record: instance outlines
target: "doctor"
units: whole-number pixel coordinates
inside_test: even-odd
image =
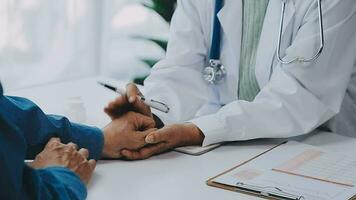
[[[356,137],[356,75],[355,71],[356,57],[356,0],[323,0],[321,4],[323,27],[320,27],[318,0],[257,0],[225,0],[221,10],[215,0],[202,1],[198,0],[178,0],[178,6],[172,21],[167,56],[153,68],[151,74],[145,82],[144,91],[145,96],[166,103],[171,109],[167,114],[149,109],[135,97],[139,92],[135,85],[129,84],[127,88],[127,94],[110,103],[105,111],[113,117],[120,117],[116,113],[130,105],[132,109],[154,118],[159,129],[146,137],[146,143],[156,144],[135,151],[123,150],[122,154],[131,159],[143,159],[179,146],[195,144],[206,145],[228,141],[247,140],[257,138],[283,138],[305,134],[321,126],[335,132]],[[209,81],[202,74],[211,58],[219,60],[225,69],[220,72],[221,80]],[[221,32],[213,27],[220,24]],[[283,27],[279,24],[283,13]],[[214,36],[214,32],[221,33],[219,37]],[[221,38],[221,44],[215,43]],[[284,5],[284,13],[280,8]],[[279,31],[281,38],[279,42]]]

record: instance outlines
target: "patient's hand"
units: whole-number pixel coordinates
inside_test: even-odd
[[[118,118],[114,118],[112,122],[106,126],[103,130],[104,134],[104,146],[102,156],[108,158],[119,158],[123,155],[120,153],[122,149],[136,150],[141,148],[146,145],[145,139],[146,135],[157,129],[154,129],[155,123],[153,119],[147,116],[137,113],[131,111],[124,114]]]
[[[47,144],[42,152],[38,154],[33,162],[28,165],[36,169],[44,168],[54,166],[56,166],[68,168],[78,175],[84,183],[88,183],[90,179],[95,168],[96,164],[95,160],[87,160],[89,154],[88,150],[84,149],[77,150],[77,145],[73,143],[63,144],[59,138],[51,138]]]

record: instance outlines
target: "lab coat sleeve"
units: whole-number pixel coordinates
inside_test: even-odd
[[[220,109],[217,113],[193,119],[191,122],[197,125],[205,135],[204,145],[226,141],[245,140],[257,138],[284,138],[308,133],[319,126],[338,113],[355,64],[356,40],[355,28],[356,24],[355,5],[354,0],[346,0],[342,1],[328,1],[323,3],[324,9],[325,47],[320,57],[313,63],[297,63],[286,65],[278,64],[275,68],[268,84],[263,87],[253,102],[239,101],[231,102]],[[319,46],[318,22],[316,5],[313,4],[306,14],[291,44],[286,50],[284,58],[288,60],[301,55],[307,57],[314,54]]]
[[[1,115],[6,121],[14,126],[19,131],[23,133],[28,147],[27,154],[27,159],[34,158],[45,146],[51,137],[57,137],[61,139],[61,142],[65,143],[72,142],[77,144],[79,148],[85,148],[89,150],[89,158],[99,159],[103,148],[103,135],[100,129],[96,128],[69,122],[67,118],[59,116],[49,115],[45,115],[40,108],[30,101],[24,98],[3,96],[1,99]]]
[[[164,59],[154,66],[149,77],[144,81],[144,94],[148,97],[166,103],[170,108],[170,112],[166,114],[158,111],[152,110],[165,124],[191,119],[202,106],[213,99],[214,95],[202,78],[202,73],[203,68],[206,63],[206,57],[208,49],[208,36],[203,34],[211,31],[203,30],[202,21],[207,21],[199,9],[206,9],[197,7],[199,1],[195,1],[178,0],[177,4],[177,8],[173,17],[171,25],[170,36],[165,59]]]

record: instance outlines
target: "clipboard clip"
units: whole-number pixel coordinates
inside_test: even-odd
[[[256,193],[260,195],[265,197],[269,197],[286,200],[303,200],[305,199],[304,196],[292,194],[284,191],[281,189],[277,187],[271,187],[269,186],[265,187],[250,185],[246,184],[242,182],[237,182],[236,185],[237,188],[247,191],[247,192]]]

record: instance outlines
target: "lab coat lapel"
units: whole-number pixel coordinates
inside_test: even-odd
[[[270,77],[273,59],[276,54],[277,47],[279,26],[281,11],[282,1],[276,0],[270,0],[267,10],[260,39],[259,46],[256,57],[256,61],[255,72],[258,83],[262,87],[268,83]],[[283,29],[282,33],[286,32],[286,28],[287,29],[293,28],[290,25],[291,22],[295,13],[295,7],[293,1],[288,1],[285,12]]]
[[[232,50],[233,49],[235,57],[233,58],[235,59],[233,63],[238,64],[239,62],[241,47],[241,42],[242,20],[242,0],[226,0],[224,6],[220,11],[218,14],[218,18],[220,23],[221,24],[223,33],[223,37],[225,37],[227,44],[227,46],[230,46]],[[230,68],[230,70],[228,69],[230,72],[234,70]],[[236,67],[235,71],[238,71],[237,67]],[[235,74],[237,79],[238,75],[236,74]]]

